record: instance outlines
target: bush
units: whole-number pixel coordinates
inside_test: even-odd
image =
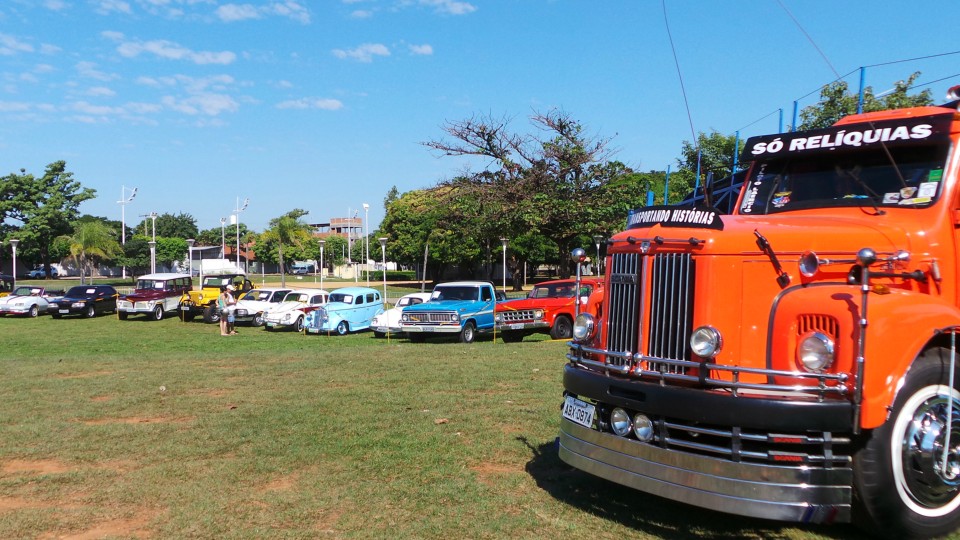
[[[412,281],[416,280],[416,272],[411,270],[412,271],[386,271],[386,281]],[[370,281],[383,281],[384,277],[382,271],[374,271],[370,273]]]

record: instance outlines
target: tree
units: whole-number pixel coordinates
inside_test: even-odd
[[[730,176],[734,173],[734,156],[739,155],[743,148],[744,140],[738,143],[735,135],[724,135],[714,130],[709,135],[699,132],[697,139],[697,145],[692,144],[688,141],[683,141],[681,152],[682,156],[678,161],[679,168],[691,171],[695,175],[698,169],[698,149],[700,154],[699,169],[702,178],[706,178],[707,174],[712,173],[715,181]],[[737,171],[744,169],[743,163],[738,163]]]
[[[797,126],[799,130],[804,130],[828,127],[844,116],[856,113],[859,97],[858,93],[848,92],[847,82],[838,81],[825,86],[820,93],[821,100],[815,105],[806,107],[800,112],[801,123]],[[925,106],[933,103],[930,89],[925,90],[913,95],[907,94],[914,82],[920,75],[920,71],[912,73],[906,80],[897,81],[893,90],[880,97],[874,95],[872,87],[864,88],[863,112],[871,112],[906,107]]]
[[[116,241],[114,231],[100,221],[89,220],[87,221],[78,221],[73,224],[73,234],[67,238],[70,253],[80,273],[80,283],[84,284],[85,274],[92,276],[92,267],[97,260],[112,259],[121,253],[121,245]]]
[[[196,239],[199,235],[199,231],[196,224],[196,219],[190,214],[181,213],[174,215],[169,213],[159,214],[156,220],[156,233],[158,237],[179,238],[185,239],[192,238]],[[142,226],[142,224],[138,228]]]
[[[71,222],[77,219],[79,205],[84,201],[95,197],[95,189],[83,188],[79,181],[73,180],[73,173],[66,171],[66,161],[57,161],[48,165],[43,176],[38,178],[21,169],[19,174],[13,173],[0,178],[0,222],[11,220],[20,224],[16,237],[21,240],[20,247],[25,260],[39,260],[44,266],[46,274],[50,277],[51,247],[57,237],[70,233]]]
[[[644,204],[646,189],[630,180],[633,171],[621,163],[610,161],[609,139],[588,135],[583,125],[566,113],[554,110],[544,114],[536,113],[529,119],[541,136],[521,136],[509,132],[507,119],[472,118],[461,122],[449,123],[444,129],[452,141],[433,141],[423,144],[446,155],[471,155],[490,159],[488,170],[459,177],[444,184],[453,189],[449,196],[456,197],[456,204],[450,205],[459,218],[479,227],[473,237],[484,249],[489,260],[491,248],[499,245],[499,237],[515,238],[532,231],[546,236],[556,244],[562,275],[569,276],[571,271],[568,253],[581,236],[589,236],[606,229],[612,221],[613,212],[625,205],[631,207]],[[622,221],[625,211],[616,218]]]
[[[188,245],[184,238],[170,238],[157,236],[156,256],[157,264],[170,266],[185,259],[188,254]]]
[[[277,245],[277,258],[281,271],[281,286],[285,286],[284,257],[284,245],[302,247],[312,238],[309,226],[300,220],[308,212],[301,209],[295,209],[270,221],[270,227],[260,237],[267,242],[274,241]]]

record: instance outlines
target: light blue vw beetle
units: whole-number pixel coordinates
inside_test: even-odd
[[[384,311],[384,304],[381,292],[373,288],[361,287],[347,287],[336,290],[330,294],[326,304],[307,314],[304,324],[305,331],[309,333],[334,333],[341,335],[366,329],[370,327],[373,318]]]

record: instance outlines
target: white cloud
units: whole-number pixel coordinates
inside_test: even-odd
[[[119,77],[116,75],[103,72],[97,69],[95,63],[87,61],[82,61],[77,63],[75,67],[81,76],[97,80],[106,81],[114,80]]]
[[[96,5],[97,12],[104,14],[108,14],[112,12],[118,12],[127,14],[131,14],[132,11],[129,3],[121,0],[100,0]]]
[[[252,4],[225,4],[218,7],[215,13],[223,22],[233,22],[254,19],[259,19],[269,15],[283,16],[307,25],[310,21],[310,14],[305,6],[295,1],[289,0],[281,2],[274,2],[261,6],[256,6]]]
[[[212,64],[220,64],[225,65],[234,62],[237,54],[229,51],[214,52],[210,51],[193,51],[176,43],[164,40],[153,40],[145,42],[124,42],[117,47],[117,51],[123,56],[129,58],[135,57],[143,53],[149,53],[161,58],[175,60],[187,60],[199,65]]]
[[[310,21],[310,15],[307,9],[298,2],[288,0],[284,2],[277,2],[270,5],[268,9],[274,14],[286,17],[307,25]]]
[[[43,6],[48,9],[54,11],[60,11],[65,9],[69,7],[67,3],[61,0],[46,0],[43,2]]]
[[[25,52],[29,53],[34,51],[34,47],[31,45],[23,42],[12,36],[5,34],[0,34],[0,56],[11,56],[16,54]]]
[[[455,0],[419,0],[420,4],[434,8],[439,13],[454,15],[464,15],[474,12],[477,8],[473,5],[469,3]]]
[[[344,59],[352,59],[361,62],[367,63],[372,62],[374,56],[390,56],[390,51],[384,44],[371,44],[363,44],[354,49],[349,50],[337,49],[332,51],[337,58]]]
[[[333,110],[338,110],[343,107],[343,103],[339,100],[327,98],[312,98],[303,98],[295,100],[284,101],[277,104],[275,108],[282,109],[310,109]]]
[[[49,64],[38,64],[34,67],[33,72],[36,73],[41,74],[54,72],[55,68]]]
[[[0,112],[24,112],[32,109],[31,103],[19,102],[0,101]]]
[[[260,12],[255,6],[248,4],[225,4],[218,7],[215,13],[222,21],[231,22],[253,19],[258,19],[262,16]]]
[[[86,91],[86,95],[94,97],[112,97],[116,95],[116,92],[109,88],[102,86],[95,87],[91,87]]]
[[[41,44],[40,49],[40,54],[50,55],[58,53],[63,50],[61,48],[55,45],[49,44]]]
[[[215,116],[225,112],[234,112],[239,108],[239,104],[229,95],[207,93],[205,94],[194,95],[186,98],[177,98],[173,96],[164,96],[160,101],[166,108],[189,115],[202,115]]]
[[[421,45],[409,45],[409,48],[412,54],[419,55],[433,55],[433,49],[431,45],[427,44]]]
[[[350,15],[350,17],[358,19],[369,18],[373,16],[373,11],[369,10],[354,10]]]
[[[113,41],[120,41],[125,38],[123,32],[113,31],[104,31],[99,34],[103,37]]]

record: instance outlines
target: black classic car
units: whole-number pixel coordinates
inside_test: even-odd
[[[101,313],[115,313],[117,305],[116,301],[118,294],[114,287],[106,285],[83,285],[70,288],[64,296],[51,300],[48,307],[48,312],[55,318],[72,314],[81,315],[92,318]]]

